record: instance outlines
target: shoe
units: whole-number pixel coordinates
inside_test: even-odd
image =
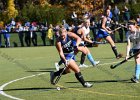
[[[85,82],[84,87],[89,88],[93,86],[94,85],[87,82]]]
[[[53,70],[51,73],[50,71],[50,80],[51,84],[53,84],[54,86],[54,83],[55,85],[54,80],[56,77],[54,74]]]
[[[132,79],[131,77],[131,81],[134,83],[139,83],[138,79],[135,78],[137,77],[133,77]]]
[[[58,72],[60,67],[58,63],[55,63],[55,67]]]
[[[123,54],[119,53],[116,58],[118,59],[123,57]]]
[[[82,64],[79,65],[80,68],[87,67],[88,67],[88,65]]]
[[[93,66],[97,66],[100,62],[101,61],[95,61],[95,64],[94,62]]]

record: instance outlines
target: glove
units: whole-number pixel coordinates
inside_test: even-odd
[[[69,62],[69,60],[66,60],[65,62],[65,66],[68,66]]]
[[[74,46],[74,54],[77,54],[78,53],[78,49],[77,46]]]

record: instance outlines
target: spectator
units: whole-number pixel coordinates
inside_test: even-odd
[[[48,30],[48,32],[47,36],[49,40],[51,47],[54,43],[53,34],[53,27],[51,23]]]
[[[138,26],[140,26],[140,15],[139,13],[136,19]]]
[[[130,12],[127,6],[124,6],[124,10],[122,11],[123,13],[123,19],[126,23],[127,22],[130,20]]]
[[[11,24],[12,29],[14,29],[16,25],[16,23],[13,17],[12,20],[10,24]]]
[[[77,23],[77,14],[75,12],[74,10],[71,16],[71,20],[72,19],[74,25],[78,24]]]
[[[95,42],[96,40],[97,31],[95,30],[97,30],[97,26],[95,22],[96,21],[92,21],[90,28],[93,34],[94,40]]]
[[[28,47],[32,46],[31,45],[31,41],[29,28],[30,25],[25,23],[24,29],[25,35],[25,42]],[[28,25],[28,26],[27,27],[27,25]]]
[[[41,34],[41,38],[43,42],[43,45],[46,46],[46,32],[48,28],[46,27],[42,24],[40,27]]]
[[[119,20],[120,11],[116,5],[115,6],[115,7],[113,11],[114,19],[115,22],[118,22]]]
[[[32,22],[30,29],[31,35],[31,39],[34,46],[37,46],[37,36],[36,32],[37,30],[37,26],[36,22]]]
[[[20,22],[19,24],[18,22],[17,26],[17,30],[16,30],[18,33],[19,38],[21,45],[21,47],[24,47],[24,41],[23,43],[24,34],[23,30],[25,29],[23,27]]]
[[[8,30],[10,26],[10,25],[6,26],[2,29],[1,33],[2,31],[3,34],[5,43],[5,47],[10,47],[10,34],[8,34],[9,31]]]
[[[111,9],[111,5],[108,5],[106,9],[106,11],[109,16],[108,16],[111,20],[113,16]]]
[[[66,20],[63,20],[62,23],[64,27],[67,31],[69,30],[69,26],[66,22]]]

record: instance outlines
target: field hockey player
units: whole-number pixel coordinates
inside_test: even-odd
[[[61,74],[62,72],[62,75],[66,74],[70,72],[70,70],[74,71],[75,75],[75,76],[79,82],[84,86],[82,87],[92,87],[92,84],[91,84],[87,82],[86,83],[80,71],[80,69],[78,65],[76,63],[73,58],[74,54],[74,49],[78,49],[81,51],[85,50],[84,47],[79,47],[79,45],[81,41],[81,39],[75,34],[71,32],[69,32],[64,28],[62,27],[59,32],[60,36],[56,42],[56,47],[61,58],[64,62],[66,67],[65,68],[65,70],[63,70],[64,68],[60,69],[59,71],[53,72],[50,73],[50,80],[51,84],[55,84],[54,81],[55,83],[55,78]],[[76,41],[76,47],[74,48],[73,44],[72,43],[72,39],[73,37]]]
[[[135,21],[131,20],[130,22],[129,20],[128,26],[129,24],[128,28],[129,26],[129,31],[127,33],[127,46],[126,55],[126,59],[130,58],[129,57],[129,53],[131,48],[131,41],[133,44],[132,48],[133,50],[134,55],[135,53],[140,52],[140,28],[137,26]],[[134,57],[135,59],[135,74],[133,78],[131,78],[131,81],[135,83],[139,83],[140,73],[140,53]]]

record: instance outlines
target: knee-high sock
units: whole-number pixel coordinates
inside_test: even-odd
[[[140,64],[137,64],[135,70],[135,74],[137,79],[139,79],[140,75]]]
[[[118,56],[118,54],[116,46],[115,46],[113,47],[112,48],[112,49],[116,57]]]
[[[90,53],[88,54],[87,55],[88,60],[93,64],[91,65],[95,65],[95,62],[91,54]]]
[[[58,63],[59,66],[63,63],[65,62],[61,59]]]
[[[65,70],[64,69],[64,68],[61,69],[53,74],[56,76],[59,76],[61,72],[62,74],[62,75],[67,74]],[[63,69],[65,71],[62,73]]]
[[[86,54],[82,53],[80,63],[82,65],[84,63]]]
[[[75,73],[75,76],[80,83],[84,86],[85,82],[85,81],[80,71],[79,73]]]

